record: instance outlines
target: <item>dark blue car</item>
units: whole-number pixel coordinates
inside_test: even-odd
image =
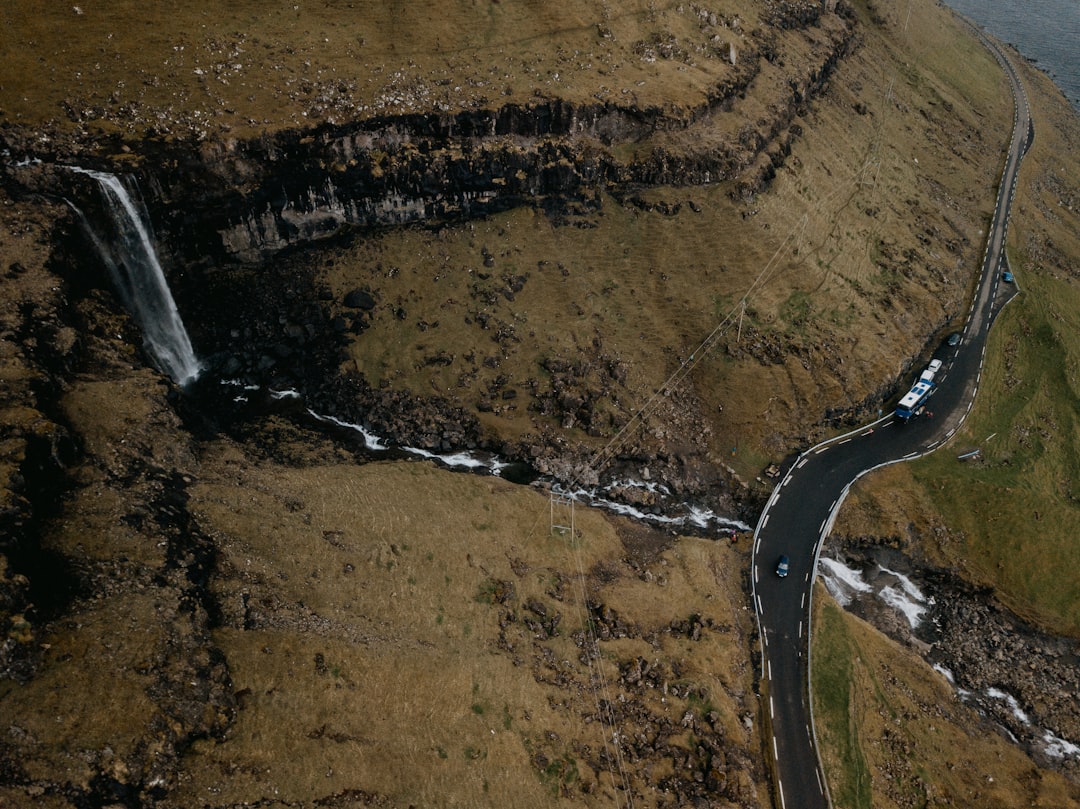
[[[789,558],[785,555],[781,555],[777,563],[776,572],[777,576],[781,577],[785,577],[788,575],[789,567]]]

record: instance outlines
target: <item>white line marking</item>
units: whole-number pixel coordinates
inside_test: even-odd
[[[762,522],[761,527],[762,531],[764,529],[768,522],[769,518],[771,515],[767,514]]]

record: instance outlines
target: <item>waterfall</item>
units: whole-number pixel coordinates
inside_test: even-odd
[[[142,205],[134,200],[118,177],[108,173],[72,167],[73,171],[91,176],[98,182],[109,218],[112,233],[105,237],[93,228],[80,210],[72,205],[80,216],[110,274],[121,300],[142,328],[145,346],[158,368],[182,386],[194,380],[202,370],[172,296],[155,250],[148,217]]]

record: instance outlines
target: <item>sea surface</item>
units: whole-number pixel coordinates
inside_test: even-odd
[[[1046,73],[1063,92],[1075,109],[1080,113],[1080,0],[945,0],[946,5],[970,19],[996,38],[1012,45],[1025,57]]]

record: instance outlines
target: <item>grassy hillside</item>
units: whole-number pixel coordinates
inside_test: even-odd
[[[994,597],[1033,625],[1074,638],[1080,632],[1074,527],[1080,522],[1077,489],[1080,429],[1077,368],[1080,363],[1080,278],[1076,256],[1080,255],[1080,165],[1076,157],[1080,128],[1075,113],[1048,78],[1029,66],[1022,71],[1035,116],[1036,139],[1022,170],[1009,233],[1009,259],[1022,293],[1003,311],[990,335],[979,395],[964,425],[946,446],[927,458],[877,472],[860,481],[843,507],[833,532],[839,541],[882,542],[899,547],[925,564],[951,571],[967,581],[990,589]],[[823,606],[815,648],[823,689],[816,703],[833,764],[832,777],[841,785],[865,784],[866,770],[851,765],[858,756],[868,757],[875,805],[886,806],[897,790],[896,771],[920,760],[918,794],[941,796],[987,806],[1078,805],[1075,785],[1065,781],[1065,792],[1053,795],[1055,780],[1023,760],[1007,765],[1017,752],[990,749],[1001,745],[996,735],[979,731],[957,744],[977,771],[993,773],[976,784],[957,783],[957,769],[946,752],[918,752],[934,735],[979,725],[953,702],[958,715],[946,721],[935,702],[951,703],[951,696],[930,698],[922,709],[896,707],[901,694],[917,694],[938,676],[916,661],[908,672],[888,663],[888,686],[879,674],[865,701],[830,691],[826,685],[831,673],[851,663],[831,657],[829,650],[850,641],[852,632],[866,633],[856,618],[837,619],[834,606]],[[879,635],[872,645],[898,661],[912,654]],[[901,718],[887,734],[879,726],[885,709]],[[852,798],[837,805],[861,806],[850,785],[842,787]],[[961,463],[957,457],[977,449],[979,457]],[[860,646],[860,662],[870,655]]]
[[[0,10],[0,56],[9,67],[3,88],[2,113],[8,121],[35,127],[83,127],[87,132],[141,138],[148,131],[173,136],[240,137],[318,122],[345,123],[359,117],[482,108],[544,96],[674,109],[698,103],[732,72],[730,45],[742,51],[745,34],[759,27],[767,9],[745,2],[714,8],[683,3],[597,0],[537,4],[468,2],[388,4],[373,0],[308,3],[281,2],[189,3],[174,8],[123,0],[118,3],[67,5],[45,2],[19,3]]]

